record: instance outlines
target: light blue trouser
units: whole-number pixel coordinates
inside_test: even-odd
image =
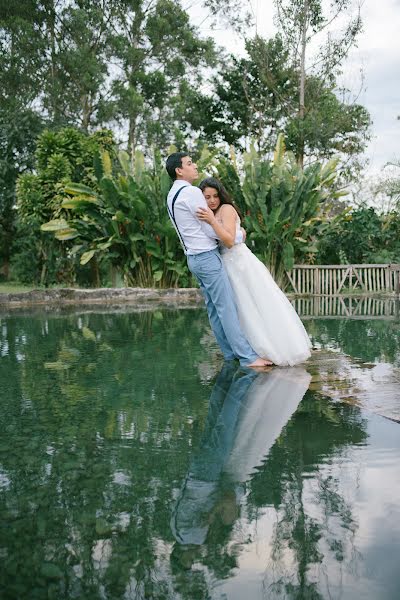
[[[233,291],[226,273],[218,249],[194,255],[187,255],[188,268],[198,280],[204,297],[211,327],[226,360],[239,359],[240,364],[244,366],[251,363],[258,357],[242,333],[235,304]]]

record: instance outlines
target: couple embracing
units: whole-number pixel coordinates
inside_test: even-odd
[[[292,305],[274,281],[268,270],[245,245],[245,231],[241,227],[240,214],[221,183],[215,178],[204,179],[198,188],[192,185],[198,177],[197,166],[186,152],[178,152],[170,155],[166,162],[166,170],[174,182],[167,198],[168,212],[185,252],[189,269],[198,281],[204,297],[211,327],[226,361],[238,358],[242,366],[261,369],[270,365],[288,366],[304,362],[310,355],[311,343],[302,323]]]

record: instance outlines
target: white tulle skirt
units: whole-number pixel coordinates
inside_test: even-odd
[[[285,295],[277,285],[266,267],[249,249],[244,243],[234,245],[231,249],[223,248],[221,252],[223,262],[235,295],[239,317],[243,332],[251,345],[259,356],[272,360],[274,364],[282,366],[292,366],[303,362],[310,357],[311,342],[303,325],[295,310]]]

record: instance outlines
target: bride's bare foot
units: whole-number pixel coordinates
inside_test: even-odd
[[[274,365],[273,364],[273,362],[267,359],[258,358],[250,364],[245,366],[252,368],[262,368],[270,366]]]
[[[274,362],[268,359],[261,359],[265,361],[266,366],[274,366]]]

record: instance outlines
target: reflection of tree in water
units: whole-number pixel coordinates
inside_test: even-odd
[[[322,598],[317,585],[318,577],[313,577],[312,572],[326,559],[339,566],[358,557],[352,543],[356,526],[350,505],[339,492],[337,481],[329,474],[325,474],[322,466],[345,451],[346,447],[361,443],[366,440],[365,423],[357,409],[346,405],[332,404],[328,399],[307,394],[300,406],[271,448],[265,461],[250,474],[246,483],[238,485],[238,480],[221,470],[221,474],[209,498],[208,514],[202,516],[205,524],[204,540],[198,539],[191,544],[187,534],[175,545],[172,558],[177,588],[184,598],[207,598],[207,583],[232,576],[244,546],[253,539],[245,525],[241,533],[237,520],[240,516],[249,523],[256,523],[265,506],[273,506],[276,511],[276,522],[271,540],[271,554],[264,578],[265,598],[281,597],[292,598]],[[199,451],[205,463],[209,463],[207,455],[213,448],[207,428]],[[192,525],[195,539],[200,531],[199,515],[205,506],[200,500],[195,521]],[[195,454],[189,473],[196,471],[197,477],[204,480],[204,475],[199,477]],[[209,414],[208,425],[213,422],[218,432],[218,415]],[[210,409],[217,413],[218,403],[210,404]],[[315,514],[315,505],[323,514]],[[241,399],[245,406],[248,396]],[[194,595],[194,581],[198,595]],[[187,529],[187,518],[182,530]]]
[[[1,381],[6,382],[2,400],[2,422],[7,423],[0,447],[1,471],[7,484],[0,499],[1,520],[6,526],[1,532],[4,560],[0,585],[7,592],[4,598],[43,597],[43,589],[49,589],[49,597],[100,598],[102,585],[112,598],[122,598],[128,586],[136,590],[131,597],[162,598],[173,597],[167,580],[156,576],[160,542],[166,545],[171,537],[167,509],[172,500],[174,480],[181,480],[187,454],[200,435],[199,425],[204,419],[204,390],[190,366],[205,359],[206,351],[198,342],[207,326],[203,313],[188,311],[176,313],[167,312],[121,315],[87,315],[83,317],[22,319],[8,318],[0,332],[0,345],[4,355],[0,367]]]
[[[188,472],[176,501],[172,515],[171,526],[177,541],[171,557],[178,589],[184,598],[192,598],[186,591],[194,579],[203,583],[202,589],[207,589],[206,583],[209,578],[221,580],[230,576],[234,568],[238,566],[238,559],[245,543],[241,538],[238,542],[238,519],[247,481],[253,472],[262,462],[265,455],[298,405],[310,382],[310,377],[304,369],[298,368],[273,370],[268,373],[258,374],[250,370],[236,369],[236,365],[227,363],[221,371],[214,386],[210,400],[206,424],[199,448],[193,453]]]
[[[272,548],[271,559],[266,569],[264,582],[265,598],[280,597],[302,599],[323,598],[318,589],[318,566],[322,561],[336,563],[340,570],[344,560],[348,563],[358,556],[352,542],[357,524],[353,516],[351,506],[339,492],[337,479],[329,474],[324,474],[324,465],[329,464],[329,457],[344,452],[347,446],[361,443],[366,440],[366,424],[357,408],[347,405],[333,404],[324,398],[307,394],[298,410],[283,432],[281,438],[273,447],[262,469],[252,478],[248,500],[248,513],[254,517],[262,507],[273,505],[278,515],[271,542]]]
[[[318,342],[325,346],[337,346],[344,353],[367,362],[378,360],[382,362],[388,362],[400,366],[400,329],[393,320],[378,319],[326,319],[320,318],[308,323],[308,330],[313,342]]]
[[[181,547],[175,543],[170,528],[170,511],[196,448],[201,448],[202,429],[207,409],[204,400],[209,394],[190,365],[207,362],[207,349],[199,343],[208,327],[203,311],[121,315],[90,315],[62,318],[8,318],[0,331],[2,398],[1,406],[3,427],[0,454],[3,489],[0,497],[2,565],[0,587],[6,591],[3,598],[42,598],[45,590],[48,598],[135,598],[164,599],[181,597],[190,600],[210,598],[210,577],[221,579],[231,576],[246,539],[235,540],[240,513],[246,511],[251,521],[265,505],[275,506],[282,521],[276,532],[276,552],[291,543],[305,591],[308,566],[317,560],[321,538],[331,539],[337,562],[346,549],[340,535],[328,533],[328,527],[308,517],[303,492],[303,471],[316,478],[319,462],[364,439],[363,423],[354,409],[333,405],[324,399],[307,398],[271,449],[267,460],[244,485],[222,470],[217,479],[213,501],[204,516],[209,527],[203,544]],[[321,482],[319,489],[326,506],[343,520],[345,512],[333,482]],[[223,393],[214,406],[217,413],[223,409]],[[248,490],[245,504],[240,498]],[[353,527],[349,511],[345,516]]]

